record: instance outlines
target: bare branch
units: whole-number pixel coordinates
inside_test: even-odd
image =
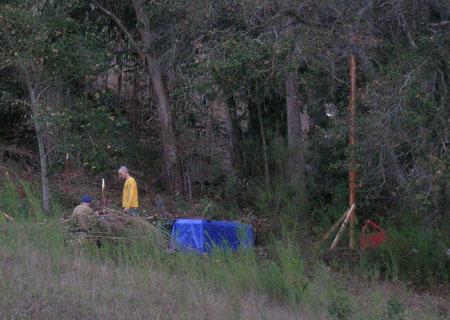
[[[94,4],[102,11],[114,21],[125,34],[129,39],[132,44],[135,48],[140,56],[145,62],[146,55],[142,49],[140,47],[134,38],[131,34],[126,28],[123,24],[121,20],[113,13],[101,5],[98,1],[94,0],[88,0]]]
[[[45,155],[46,158],[58,145],[56,145],[52,147]]]
[[[18,103],[23,104],[28,106],[32,106],[29,103],[24,100],[18,99],[0,99],[0,102],[5,102]]]
[[[450,24],[450,21],[443,21],[435,23],[430,23],[427,25],[434,27],[440,26],[444,26],[448,24]]]
[[[52,86],[50,85],[47,86],[38,93],[36,97],[36,102],[38,102],[43,93],[44,93]]]

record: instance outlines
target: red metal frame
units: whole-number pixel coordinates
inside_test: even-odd
[[[367,220],[363,228],[362,229],[362,233],[360,236],[360,248],[363,249],[373,249],[380,246],[386,242],[387,234],[385,230],[370,220]],[[377,232],[367,233],[365,233],[367,228],[369,227],[370,226],[378,230]]]

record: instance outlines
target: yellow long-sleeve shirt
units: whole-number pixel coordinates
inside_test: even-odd
[[[139,207],[138,202],[138,195],[136,182],[134,178],[130,177],[128,177],[125,182],[123,192],[122,207],[127,209],[132,208],[137,208]]]

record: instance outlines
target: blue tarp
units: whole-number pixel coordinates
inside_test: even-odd
[[[191,251],[195,251],[199,253],[211,253],[214,246],[223,249],[228,248],[235,251],[242,245],[248,248],[254,246],[254,235],[253,228],[248,225],[237,223],[217,221],[212,221],[197,219],[179,219],[173,224],[170,249],[179,249],[185,252]]]

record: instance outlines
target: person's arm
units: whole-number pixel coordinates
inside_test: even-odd
[[[122,206],[124,211],[127,212],[128,209],[127,208],[129,205],[128,196],[129,184],[128,186],[127,180],[125,180],[123,192],[122,202]]]
[[[125,197],[124,207],[124,211],[127,212],[128,212],[130,207],[131,207],[131,202],[133,193],[132,180],[128,179],[125,183],[125,187],[124,194],[125,192],[124,199]]]
[[[134,198],[135,200],[136,194],[136,183],[134,179],[132,179],[129,184],[128,197],[128,205],[127,209],[129,209],[133,203]]]

